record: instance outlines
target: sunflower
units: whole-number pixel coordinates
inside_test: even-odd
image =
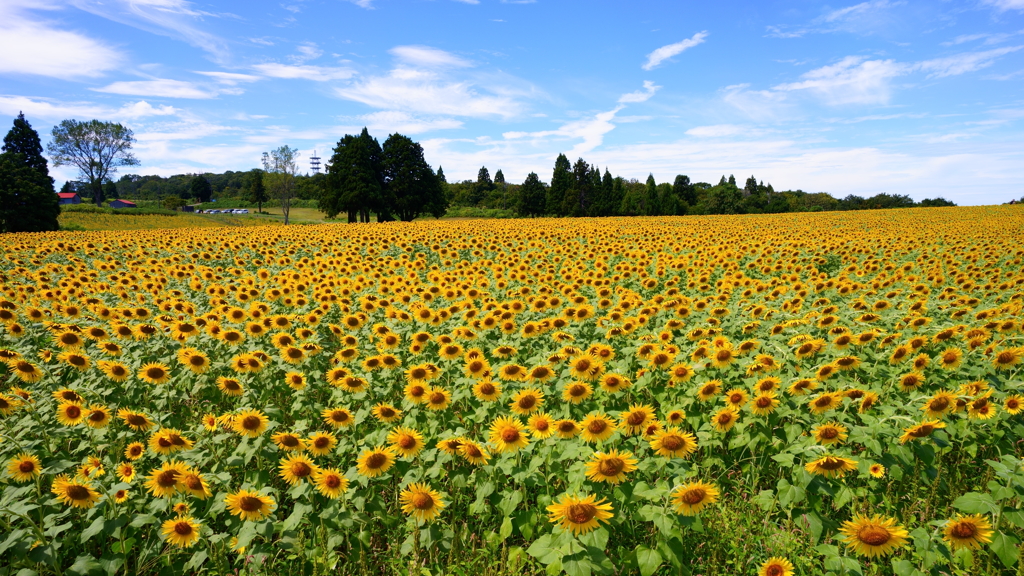
[[[600,522],[605,522],[613,516],[611,503],[605,503],[605,499],[597,500],[595,495],[588,495],[581,497],[566,494],[553,504],[546,507],[550,522],[560,525],[563,530],[567,530],[577,535],[586,533],[598,528]]]
[[[121,481],[127,483],[131,483],[134,479],[136,477],[137,471],[134,465],[130,462],[120,462],[115,469],[116,474]]]
[[[170,370],[166,365],[155,362],[145,364],[141,367],[138,373],[138,377],[144,381],[156,385],[164,384],[170,380]]]
[[[758,416],[767,416],[774,412],[781,402],[774,391],[769,391],[761,393],[752,400],[751,405],[751,412]]]
[[[120,489],[114,493],[113,498],[116,503],[122,503],[126,501],[130,498],[131,494],[129,490],[124,489]]]
[[[509,406],[512,412],[518,415],[526,416],[536,411],[540,410],[544,402],[544,394],[539,388],[526,388],[515,393]]]
[[[712,422],[716,431],[725,433],[729,431],[736,423],[739,419],[740,414],[737,408],[730,406],[726,406],[718,411],[712,418],[711,422]]]
[[[581,431],[581,427],[575,420],[569,419],[561,419],[554,422],[555,433],[562,439],[571,439],[578,435]]]
[[[279,463],[279,476],[292,486],[300,484],[304,478],[309,478],[314,474],[317,469],[316,465],[307,457],[301,454],[294,454],[281,459]]]
[[[272,441],[276,444],[279,449],[287,452],[294,451],[302,452],[305,448],[305,445],[302,439],[295,433],[282,431],[276,433],[271,436]]]
[[[406,399],[415,404],[423,404],[427,402],[427,397],[429,390],[425,385],[409,383],[404,387],[404,394]]]
[[[423,437],[417,430],[400,426],[387,433],[387,442],[391,444],[391,448],[399,455],[403,457],[415,457],[424,447]]]
[[[379,476],[387,471],[395,463],[395,456],[394,449],[390,447],[377,446],[372,449],[364,450],[360,455],[357,462],[357,470],[359,474],[371,478]]]
[[[842,477],[847,472],[856,469],[857,461],[837,456],[830,455],[826,455],[805,465],[805,469],[810,473],[823,476],[827,478]]]
[[[530,416],[527,422],[527,427],[529,428],[531,436],[537,439],[546,439],[554,434],[553,421],[550,415],[541,411]]]
[[[502,416],[495,419],[490,426],[490,430],[489,441],[494,444],[498,453],[513,452],[523,449],[529,444],[529,435],[524,426],[517,418],[513,417]]]
[[[24,453],[19,453],[8,462],[7,473],[15,482],[23,483],[33,480],[40,475],[41,467],[41,463],[38,457],[32,454]]]
[[[263,412],[258,410],[244,410],[236,415],[234,419],[233,426],[234,431],[240,435],[252,438],[258,437],[266,430],[269,420]]]
[[[569,366],[569,370],[572,377],[581,380],[595,380],[603,371],[603,365],[596,357],[589,354],[581,354],[571,359]]]
[[[1016,348],[1006,348],[993,355],[992,364],[998,370],[1008,370],[1020,363],[1024,358],[1024,347],[1018,347]]]
[[[525,367],[517,364],[507,364],[498,369],[498,378],[504,381],[518,381],[525,380],[527,376],[527,371]]]
[[[90,405],[85,415],[84,422],[90,427],[96,429],[101,429],[106,427],[109,423],[111,418],[110,411],[107,407],[100,405]]]
[[[842,395],[832,392],[825,392],[820,394],[808,403],[809,408],[813,414],[820,415],[830,410],[837,408],[841,403]]]
[[[717,501],[719,496],[719,491],[715,485],[702,482],[691,482],[678,487],[673,491],[673,495],[671,501],[675,505],[677,513],[687,516],[693,516],[698,514],[704,507]]]
[[[75,507],[88,509],[93,507],[100,498],[100,494],[94,490],[90,482],[70,479],[67,475],[62,474],[55,478],[50,491],[55,495],[65,504]]]
[[[375,418],[385,423],[389,423],[394,422],[401,418],[403,411],[387,403],[378,403],[373,407],[371,411]]]
[[[33,383],[37,382],[42,378],[43,374],[40,368],[28,361],[21,359],[11,359],[6,361],[7,366],[10,368],[11,372],[23,382],[28,383]]]
[[[901,391],[905,393],[911,392],[923,386],[925,382],[923,374],[919,372],[911,372],[900,376],[899,383]]]
[[[610,438],[617,428],[616,422],[604,413],[591,413],[584,418],[580,423],[582,437],[587,443],[601,442]]]
[[[698,446],[696,437],[691,433],[682,431],[680,428],[673,426],[655,433],[654,438],[650,441],[650,445],[657,455],[669,458],[686,458],[696,450]]]
[[[996,406],[990,402],[990,397],[991,391],[988,391],[982,396],[968,403],[968,414],[969,418],[983,420],[993,418],[997,411]]]
[[[149,441],[150,450],[161,455],[166,455],[184,450],[188,450],[192,448],[193,442],[189,439],[181,435],[181,432],[175,429],[165,428],[151,435]]]
[[[209,368],[211,363],[208,357],[200,351],[193,348],[187,348],[179,352],[178,359],[180,363],[184,365],[187,369],[196,374],[204,374]]]
[[[693,376],[694,372],[692,367],[686,364],[681,363],[673,366],[669,369],[670,377],[669,383],[676,385],[688,382]]]
[[[133,461],[143,457],[145,450],[145,446],[140,442],[132,442],[125,449],[124,454],[127,459]]]
[[[340,471],[334,468],[318,468],[315,472],[313,478],[313,482],[318,492],[327,497],[333,499],[337,499],[348,489],[349,481]]]
[[[815,441],[822,445],[842,444],[848,437],[848,429],[844,426],[835,422],[827,422],[814,427],[812,431]]]
[[[490,380],[483,380],[473,384],[473,394],[480,400],[489,402],[497,400],[501,395],[501,388],[500,383],[497,383]]]
[[[337,444],[337,439],[333,434],[326,432],[316,432],[306,439],[304,443],[309,452],[316,456],[323,456],[328,454],[334,449]]]
[[[1005,398],[1003,406],[1006,412],[1014,416],[1024,410],[1024,398],[1020,395],[1012,395]]]
[[[581,381],[572,381],[565,384],[562,394],[563,400],[575,404],[579,404],[591,396],[593,392],[593,388],[589,383]]]
[[[871,392],[865,392],[861,400],[860,405],[858,408],[858,413],[864,413],[871,409],[878,400],[879,398],[878,394]]]
[[[198,470],[189,466],[178,478],[178,486],[179,490],[198,498],[203,499],[209,498],[212,494],[205,480]]]
[[[86,412],[80,405],[71,403],[62,403],[58,405],[56,417],[59,423],[65,426],[74,426],[79,424],[86,418]]]
[[[293,371],[285,374],[284,381],[292,389],[298,391],[305,389],[307,385],[306,377],[302,373]]]
[[[941,390],[933,395],[920,410],[925,412],[927,417],[934,418],[941,417],[954,409],[957,398],[951,391],[945,390]]]
[[[225,394],[229,396],[241,396],[244,392],[244,386],[237,379],[222,376],[217,378],[217,387]]]
[[[343,407],[325,409],[321,412],[321,416],[326,424],[336,429],[342,428],[350,426],[354,423],[354,418],[351,412],[347,409]]]
[[[178,490],[180,477],[184,475],[187,470],[187,465],[180,461],[171,460],[162,463],[160,467],[152,469],[146,482],[146,487],[154,497],[161,498],[169,498],[175,494]]]
[[[711,365],[717,368],[725,368],[734,362],[738,358],[736,351],[730,347],[732,346],[719,348],[712,353],[711,354]]]
[[[620,421],[619,425],[620,429],[627,435],[634,435],[642,432],[646,427],[649,422],[655,419],[654,409],[652,406],[639,404],[632,404],[629,409],[620,413],[619,417]]]
[[[637,469],[636,465],[639,461],[629,452],[619,452],[615,449],[606,453],[597,451],[586,464],[586,476],[594,481],[616,484],[620,483],[626,478],[626,474]]]
[[[945,428],[946,424],[938,420],[929,420],[904,429],[904,434],[899,439],[902,444],[915,439],[922,439],[930,436],[932,432],[938,429]]]
[[[851,520],[844,522],[840,530],[842,538],[850,549],[861,555],[871,557],[887,555],[906,544],[908,534],[907,530],[897,524],[895,519],[876,515],[872,517],[863,516],[858,514]]]
[[[450,391],[442,387],[431,387],[424,392],[424,402],[429,410],[439,411],[447,408],[451,401],[452,395]]]
[[[697,392],[697,397],[700,401],[705,402],[710,400],[720,392],[722,387],[722,382],[719,380],[711,380],[701,385]]]
[[[758,576],[793,576],[794,565],[785,558],[781,557],[772,557],[760,565]]]
[[[274,498],[268,496],[262,495],[258,492],[247,490],[239,490],[238,492],[230,493],[225,497],[225,503],[229,512],[233,515],[239,516],[242,520],[253,521],[258,521],[268,516],[272,510],[275,504]]]
[[[458,449],[459,454],[469,462],[474,465],[486,465],[491,456],[484,447],[469,439],[463,438]]]
[[[875,478],[880,478],[885,475],[886,469],[882,464],[876,463],[872,463],[869,467],[868,471],[871,476]]]
[[[118,409],[117,416],[129,427],[137,431],[145,431],[155,426],[155,423],[150,420],[146,414],[126,409]]]
[[[994,532],[988,520],[982,515],[972,515],[966,516],[957,514],[954,518],[947,520],[943,530],[943,539],[956,551],[962,549],[978,550],[984,544],[990,543]]]
[[[748,400],[748,394],[744,389],[735,388],[726,392],[724,398],[727,405],[738,409],[745,405]]]

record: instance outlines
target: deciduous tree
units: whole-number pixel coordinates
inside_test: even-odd
[[[64,120],[52,129],[50,142],[47,149],[55,166],[69,165],[77,167],[82,177],[88,182],[95,204],[100,205],[104,198],[102,183],[116,172],[118,167],[139,165],[140,161],[130,152],[135,140],[132,130],[118,123],[95,120],[84,122],[71,119]]]

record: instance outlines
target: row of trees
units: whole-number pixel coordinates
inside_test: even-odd
[[[437,174],[425,160],[422,147],[407,137],[397,133],[390,135],[382,146],[368,132],[365,127],[359,135],[346,135],[340,139],[329,161],[326,179],[320,190],[318,206],[330,219],[345,212],[349,222],[369,222],[371,213],[377,214],[377,221],[403,220],[410,221],[424,214],[440,217],[446,212],[448,204],[443,170],[439,168]]]

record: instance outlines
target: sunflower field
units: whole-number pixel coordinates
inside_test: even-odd
[[[431,221],[409,223],[22,234],[0,236],[0,574],[467,574],[936,575],[1023,574],[1024,476],[1024,211],[1016,206],[731,217]]]

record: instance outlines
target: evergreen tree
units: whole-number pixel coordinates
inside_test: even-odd
[[[52,231],[60,229],[57,219],[60,212],[59,200],[54,188],[54,180],[50,177],[46,158],[42,156],[42,146],[38,134],[20,112],[11,129],[4,138],[0,156],[0,231],[14,232],[23,231]]]
[[[328,177],[325,189],[318,202],[318,208],[331,218],[342,212],[346,212],[350,223],[359,221],[369,222],[369,211],[381,208],[383,197],[383,173],[381,165],[381,150],[376,140],[372,138],[365,127],[359,136],[346,135],[340,139],[334,150],[328,170]],[[382,213],[378,211],[378,220],[382,220]]]
[[[588,215],[588,211],[593,199],[593,190],[591,174],[591,168],[584,159],[578,158],[572,169],[572,178],[570,187],[563,197],[562,214],[566,216],[572,216],[576,217]]]
[[[643,196],[643,204],[640,209],[642,215],[647,215],[656,216],[661,214],[661,206],[658,205],[658,194],[657,185],[652,173],[649,176],[645,184],[645,188]]]
[[[546,211],[548,215],[559,216],[563,215],[562,208],[563,202],[566,194],[572,186],[573,178],[571,170],[572,166],[567,157],[563,154],[559,154],[555,163],[551,184],[547,191],[546,200]]]
[[[595,185],[597,200],[595,200],[595,216],[611,216],[617,211],[618,203],[613,199],[614,191],[614,180],[610,173],[606,167],[603,177],[598,180]]]
[[[422,147],[405,136],[395,133],[388,137],[382,148],[382,164],[386,196],[392,200],[393,211],[402,221],[411,221],[425,212],[439,216],[446,211],[445,198],[439,180],[425,160]]]
[[[677,175],[673,184],[673,192],[681,203],[687,207],[692,207],[697,204],[696,189],[691,182],[688,176],[684,175]]]
[[[494,184],[498,186],[506,184],[505,178],[501,169],[499,169],[495,174],[493,181]]]
[[[259,169],[253,169],[249,174],[249,179],[248,186],[243,196],[244,200],[251,204],[257,204],[258,212],[262,212],[262,204],[269,200],[264,183],[263,175],[263,171]]]
[[[12,127],[3,140],[2,152],[9,152],[23,155],[25,165],[38,171],[45,177],[49,179],[48,164],[46,158],[42,155],[43,149],[38,133],[34,130],[25,118],[23,113],[19,113]],[[51,188],[53,187],[51,178]]]
[[[470,201],[473,206],[477,205],[485,199],[489,193],[495,189],[495,184],[492,180],[488,169],[484,166],[479,169],[477,179],[473,189],[473,194]]]
[[[543,184],[536,173],[531,172],[520,187],[518,201],[516,210],[519,216],[540,216],[544,214],[546,201],[545,192],[545,188]]]
[[[213,191],[210,183],[203,175],[196,175],[191,179],[190,186],[191,197],[200,202],[208,202],[211,200]]]
[[[753,194],[757,194],[758,186],[756,179],[753,175],[746,180],[745,185],[743,191],[743,196],[748,197]]]
[[[613,215],[623,215],[622,206],[624,202],[625,191],[624,180],[622,177],[617,177],[613,179],[612,191],[612,195],[610,199],[611,213]]]
[[[729,185],[735,188],[737,186],[736,181],[734,175],[730,174],[728,181]]]
[[[52,179],[33,166],[23,153],[3,152],[0,156],[0,232],[31,232],[54,231],[59,229],[58,218],[60,208],[57,196],[53,189]]]

